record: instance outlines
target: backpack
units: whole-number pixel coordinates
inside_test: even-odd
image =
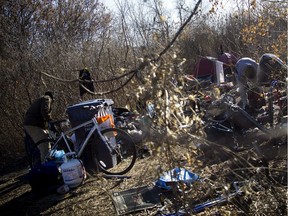
[[[37,165],[29,171],[28,176],[29,185],[31,186],[32,192],[34,192],[40,194],[47,194],[56,192],[57,188],[64,183],[63,182],[62,176],[57,165],[54,161],[49,161],[44,163]]]

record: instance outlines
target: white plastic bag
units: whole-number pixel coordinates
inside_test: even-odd
[[[101,131],[103,131],[105,129],[109,128],[113,128],[115,127],[114,120],[112,112],[111,112],[106,108],[102,108],[100,109],[99,110],[97,116],[97,121],[99,125]]]

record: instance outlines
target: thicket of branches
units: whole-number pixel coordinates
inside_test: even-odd
[[[268,52],[278,54],[284,61],[287,56],[287,42],[286,38],[287,26],[287,3],[279,3],[248,1],[249,5],[245,7],[239,4],[236,10],[224,16],[220,15],[221,1],[214,0],[208,8],[203,5],[202,1],[198,1],[192,5],[187,4],[183,1],[178,1],[177,12],[179,19],[173,21],[162,0],[146,1],[116,1],[118,8],[118,13],[112,13],[97,0],[44,1],[23,0],[19,1],[9,0],[2,0],[1,4],[0,67],[1,78],[0,115],[1,120],[0,127],[0,157],[5,158],[18,153],[22,155],[24,150],[23,133],[23,117],[31,102],[49,89],[54,91],[56,99],[53,112],[55,119],[64,118],[66,106],[79,102],[78,71],[85,67],[89,68],[95,83],[96,94],[87,95],[86,99],[99,98],[112,98],[118,107],[127,105],[134,109],[138,98],[142,99],[149,93],[149,99],[158,101],[160,111],[164,111],[168,100],[172,105],[174,92],[170,91],[169,82],[173,77],[190,73],[199,56],[211,56],[218,57],[220,44],[224,47],[224,51],[234,53],[239,57],[249,56],[258,59],[263,53]],[[162,112],[158,115],[163,115],[173,124],[174,118]],[[197,122],[197,117],[191,121]]]

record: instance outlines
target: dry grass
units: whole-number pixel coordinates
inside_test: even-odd
[[[197,148],[194,145],[200,141],[193,140],[186,143],[172,145],[165,144],[157,145],[152,143],[148,143],[150,147],[154,146],[151,156],[142,159],[138,158],[135,165],[128,175],[132,177],[128,179],[106,179],[101,177],[101,173],[93,177],[91,175],[84,184],[67,194],[62,196],[55,194],[35,199],[30,192],[30,187],[19,177],[27,172],[27,170],[6,175],[1,177],[1,192],[0,205],[1,215],[101,215],[116,215],[111,196],[112,192],[121,191],[145,185],[151,185],[157,180],[162,172],[175,167],[180,166],[200,175],[202,180],[195,183],[183,193],[173,194],[177,201],[177,205],[185,204],[189,207],[229,192],[229,188],[232,182],[237,181],[246,182],[242,188],[243,195],[231,200],[223,205],[210,208],[197,215],[287,215],[286,205],[287,173],[287,162],[286,157],[270,160],[268,164],[272,175],[268,175],[264,166],[253,150],[248,150],[237,153],[233,152],[222,146],[210,144],[206,144]],[[155,215],[157,208],[137,212],[132,215]],[[170,213],[174,211],[173,204],[170,208]],[[13,186],[17,186],[9,190],[6,189]],[[265,150],[265,145],[261,147]]]

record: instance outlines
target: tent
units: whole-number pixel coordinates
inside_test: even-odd
[[[201,57],[195,65],[192,74],[197,78],[205,78],[211,76],[212,76],[216,73],[215,69],[215,64],[216,58],[210,57]]]
[[[205,57],[201,57],[195,65],[193,70],[192,75],[198,79],[211,79],[211,82],[215,82],[218,84],[224,82],[223,62],[218,61],[216,58],[207,56]]]

